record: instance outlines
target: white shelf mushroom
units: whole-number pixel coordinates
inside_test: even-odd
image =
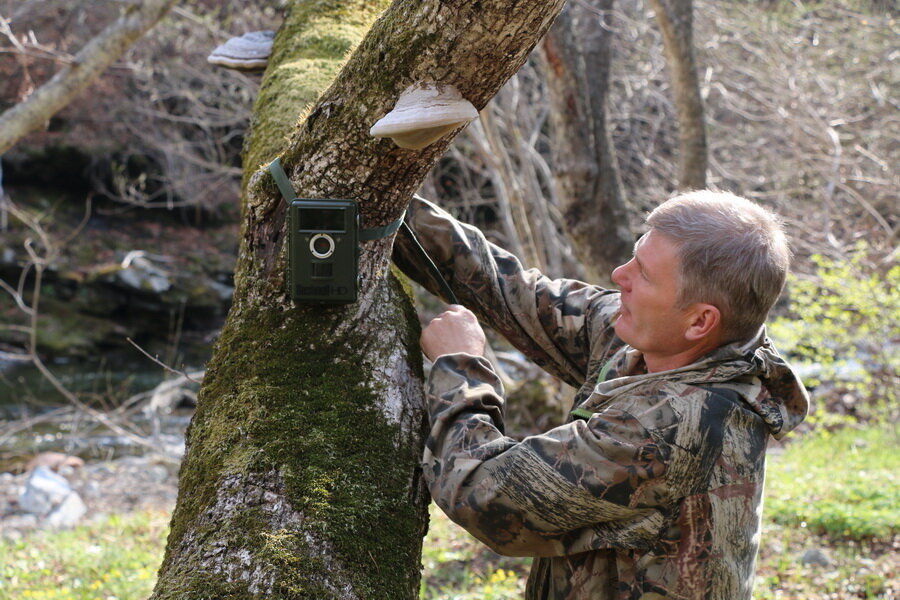
[[[407,88],[399,97],[394,109],[374,124],[370,130],[370,135],[377,137],[390,137],[399,147],[409,149],[420,149],[429,145],[453,130],[470,122],[478,117],[478,111],[454,86],[433,82],[419,82]]]
[[[265,68],[272,50],[275,31],[255,31],[246,33],[239,37],[233,37],[223,44],[214,49],[207,59],[209,63],[233,69],[248,71],[261,70]]]

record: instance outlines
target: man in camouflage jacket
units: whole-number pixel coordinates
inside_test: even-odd
[[[408,222],[462,303],[544,369],[578,388],[568,423],[518,442],[504,435],[504,401],[501,383],[483,353],[483,334],[471,312],[454,306],[423,331],[422,348],[434,362],[427,388],[431,419],[424,460],[426,481],[437,504],[456,522],[500,554],[534,557],[526,598],[603,600],[704,599],[750,599],[759,538],[766,443],[770,434],[779,439],[801,422],[807,410],[807,392],[766,338],[762,322],[783,283],[787,267],[787,248],[778,225],[781,278],[765,294],[754,289],[752,267],[732,265],[750,295],[766,296],[739,340],[734,338],[734,306],[711,293],[722,310],[702,298],[686,307],[677,296],[690,282],[681,261],[693,260],[689,244],[649,218],[650,230],[636,245],[635,257],[612,275],[622,292],[570,280],[551,280],[534,270],[524,270],[515,257],[488,242],[476,228],[461,224],[436,206],[417,198],[410,207]],[[394,258],[404,271],[437,294],[440,288],[406,238],[399,235]],[[738,214],[754,204],[731,195],[699,192],[697,202],[724,203]],[[728,244],[735,232],[727,232],[703,244]],[[714,255],[708,270],[721,268]]]

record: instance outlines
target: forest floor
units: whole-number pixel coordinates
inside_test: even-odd
[[[897,481],[900,459],[891,449],[896,447],[896,433],[888,424],[863,428],[846,427],[834,433],[822,428],[770,453],[767,499],[755,591],[756,600],[896,600],[900,599],[900,491]],[[73,487],[82,494],[89,511],[82,524],[70,530],[55,531],[16,526],[14,521],[0,521],[0,599],[136,600],[148,597],[163,554],[170,516],[177,489],[177,466],[151,459],[131,457],[112,461],[91,462],[67,476]],[[420,598],[439,600],[509,600],[522,597],[530,559],[502,557],[490,551],[432,506],[430,527],[423,546],[423,580]],[[11,502],[26,476],[0,476],[0,502]]]

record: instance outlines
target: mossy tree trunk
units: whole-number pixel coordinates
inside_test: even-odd
[[[624,194],[606,115],[611,54],[613,0],[590,0],[585,3],[567,5],[551,28],[541,46],[550,101],[554,136],[554,170],[558,183],[558,193],[569,235],[575,240],[575,250],[588,272],[590,280],[609,284],[612,270],[630,257],[633,241],[629,220],[629,210]]]
[[[427,496],[420,481],[420,457],[424,417],[416,315],[389,268],[391,238],[361,244],[359,302],[335,307],[295,305],[285,289],[286,253],[285,204],[262,166],[278,154],[300,197],[357,198],[364,228],[384,225],[398,219],[415,189],[452,140],[452,134],[421,151],[401,150],[390,141],[369,138],[370,125],[392,108],[402,90],[415,82],[429,80],[455,85],[479,110],[518,68],[561,8],[562,0],[397,0],[371,27],[330,87],[320,95],[304,120],[293,128],[318,85],[333,76],[336,57],[345,56],[382,4],[357,0],[296,0],[279,34],[257,103],[246,152],[241,249],[236,269],[234,303],[211,360],[189,432],[177,507],[153,599],[234,598],[415,598],[418,594],[421,542],[426,526]]]

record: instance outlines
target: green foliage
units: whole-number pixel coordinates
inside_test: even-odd
[[[766,484],[765,514],[772,522],[789,528],[798,527],[835,539],[872,540],[887,543],[900,532],[900,458],[895,450],[899,441],[896,429],[888,423],[865,428],[845,427],[835,432],[822,428],[789,446],[783,454],[772,456]]]
[[[424,570],[420,593],[421,600],[517,600],[524,595],[525,583],[531,560],[527,558],[504,557],[493,552],[450,520],[432,503],[429,530],[424,542],[422,559]]]
[[[123,516],[112,516],[105,520],[58,532],[38,532],[14,541],[0,539],[0,600],[93,600],[99,598],[116,598],[120,600],[139,600],[148,597],[154,583],[167,530],[168,514],[164,512],[144,512]]]
[[[789,282],[791,315],[776,319],[768,331],[780,348],[793,358],[805,373],[804,380],[810,386],[830,385],[853,394],[868,407],[866,416],[878,415],[887,417],[897,410],[900,366],[900,265],[895,264],[887,268],[880,267],[866,243],[860,241],[845,260],[834,260],[818,255],[811,257],[817,269],[813,277],[790,276]],[[820,365],[818,370],[809,369],[813,365]]]

